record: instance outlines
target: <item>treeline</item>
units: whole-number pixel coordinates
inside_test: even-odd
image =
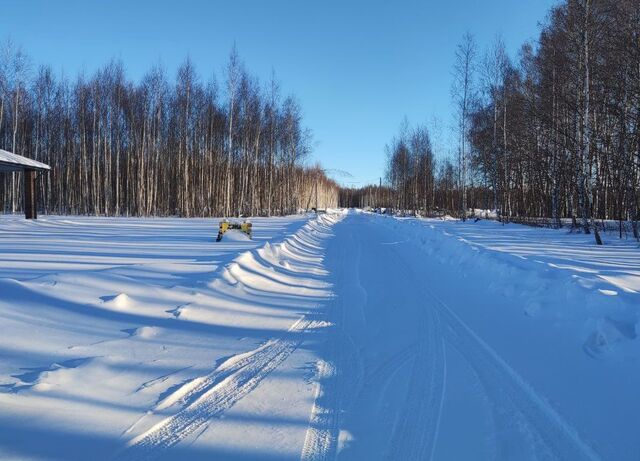
[[[138,83],[128,79],[122,62],[112,61],[90,76],[81,74],[74,78],[58,76],[47,65],[32,69],[28,57],[7,41],[0,51],[0,148],[49,164],[53,170],[39,179],[40,202],[46,212],[65,214],[214,216],[287,214],[306,208],[317,195],[322,208],[337,206],[338,187],[319,167],[309,168],[303,164],[311,149],[311,133],[303,127],[301,107],[293,96],[283,97],[275,77],[264,86],[244,68],[234,48],[225,69],[222,84],[214,76],[203,82],[190,59],[184,60],[172,81],[162,67],[153,67]],[[16,212],[22,208],[22,184],[18,174],[0,174],[0,207],[6,212]]]
[[[421,125],[411,128],[407,122],[403,122],[400,132],[386,147],[387,160],[386,179],[389,188],[380,188],[381,194],[371,194],[371,186],[365,187],[360,191],[352,192],[351,196],[355,197],[366,206],[378,206],[427,215],[436,212],[446,212],[457,215],[463,207],[463,193],[470,197],[470,203],[475,207],[476,203],[483,202],[482,198],[486,196],[486,191],[470,186],[463,187],[461,177],[462,168],[454,163],[448,158],[436,158],[427,126]],[[380,204],[370,205],[371,197],[384,197]],[[379,190],[376,186],[372,190]]]
[[[405,208],[442,207],[463,216],[472,208],[495,209],[502,220],[526,217],[545,217],[558,227],[561,218],[570,218],[586,232],[595,231],[598,241],[596,219],[630,221],[637,239],[640,204],[640,11],[637,0],[568,0],[552,8],[536,43],[523,44],[516,62],[509,57],[500,39],[484,54],[478,53],[473,38],[467,34],[456,50],[455,81],[453,93],[457,117],[456,127],[458,143],[455,164],[437,169],[435,190],[446,181],[447,195],[428,192],[421,183],[427,184],[431,176],[418,168],[418,154],[406,143],[393,143],[388,176],[397,194],[396,205]]]

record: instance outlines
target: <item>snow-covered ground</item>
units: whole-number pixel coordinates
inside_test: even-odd
[[[640,348],[637,337],[640,300],[640,250],[635,243],[609,239],[604,247],[595,247],[590,236],[481,221],[477,223],[389,217],[353,212],[254,220],[254,241],[234,232],[214,244],[217,220],[49,217],[33,222],[0,215],[0,459],[185,459],[266,460],[577,459],[640,459],[640,397]]]
[[[218,220],[70,218],[49,217],[34,221],[2,216],[0,222],[0,459],[110,459],[134,439],[141,446],[151,444],[153,425],[193,403],[220,384],[221,379],[245,378],[238,370],[244,354],[260,355],[258,362],[276,365],[291,354],[301,333],[318,326],[303,317],[331,294],[320,261],[326,219],[308,224],[305,217],[254,219],[253,241],[238,232],[228,232],[220,243],[215,243]],[[228,454],[238,451],[244,456],[271,453],[278,457],[298,457],[313,393],[304,353],[270,375],[270,385],[261,387],[252,403],[235,405],[235,413],[202,435],[209,418],[219,415],[260,382],[267,367],[256,374],[247,369],[252,382],[238,390],[235,383],[223,386],[232,396],[209,407],[195,410],[192,419],[205,418],[174,433],[173,437],[186,439],[174,453],[176,459],[200,455],[231,459]],[[121,456],[138,455],[137,444]],[[157,437],[157,446],[176,443]],[[273,396],[266,405],[260,395]]]

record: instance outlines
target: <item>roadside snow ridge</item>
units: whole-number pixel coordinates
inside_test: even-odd
[[[327,326],[326,322],[313,319],[311,315],[303,315],[280,337],[273,338],[254,349],[228,358],[207,375],[196,378],[186,383],[158,403],[149,413],[173,411],[172,415],[167,417],[146,431],[130,440],[125,449],[115,458],[121,460],[156,459],[160,453],[200,430],[205,429],[212,421],[254,390],[265,377],[289,357],[304,340],[307,334]],[[242,285],[246,284],[256,290],[266,286],[272,290],[278,278],[278,266],[286,265],[287,276],[296,273],[298,286],[288,290],[309,291],[320,290],[317,281],[305,278],[305,274],[322,274],[321,264],[324,240],[332,235],[329,228],[341,219],[342,215],[321,215],[305,224],[300,230],[277,245],[267,244],[260,249],[243,253],[227,266],[220,279],[214,280],[216,284]],[[243,270],[247,265],[251,266],[256,257],[271,265],[269,274],[263,274],[258,270]],[[125,434],[131,433],[135,424]]]

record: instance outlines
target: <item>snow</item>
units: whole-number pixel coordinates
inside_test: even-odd
[[[253,241],[228,232],[220,243],[215,243],[218,219],[148,219],[49,217],[36,221],[4,216],[0,218],[0,357],[0,459],[109,459],[134,439],[171,414],[178,404],[187,405],[190,387],[218,384],[214,378],[242,354],[254,353],[270,341],[278,343],[279,360],[286,358],[281,345],[291,334],[290,327],[330,293],[317,258],[305,249],[321,246],[325,219],[308,223],[309,217],[254,219]],[[298,405],[290,411],[283,405],[282,416],[297,417]],[[304,380],[304,371],[290,371],[301,376],[302,390],[313,391]],[[273,271],[275,264],[286,264],[290,268]],[[188,447],[178,451],[178,458],[190,451]],[[295,350],[288,342],[287,355]],[[228,445],[217,448],[222,454]]]
[[[4,163],[12,166],[21,167],[30,167],[41,170],[51,170],[50,166],[32,159],[22,156],[0,149],[0,163]]]
[[[473,222],[388,218],[382,222],[389,234],[405,243],[394,247],[416,255],[412,258],[407,254],[407,266],[413,260],[423,288],[444,310],[440,315],[446,318],[450,310],[500,358],[539,407],[567,432],[567,441],[555,440],[553,434],[535,434],[550,423],[523,409],[498,408],[514,421],[495,424],[535,427],[523,431],[533,447],[544,441],[557,456],[572,439],[585,450],[565,452],[561,459],[603,458],[608,459],[637,459],[640,451],[635,431],[640,418],[640,401],[637,397],[640,375],[638,368],[640,351],[637,339],[639,295],[634,289],[640,280],[640,251],[636,242],[607,238],[605,247],[595,246],[592,236],[559,231],[485,221]],[[529,459],[528,453],[510,451],[517,442],[496,440],[486,453],[503,458]],[[490,387],[506,388],[484,383],[486,370],[475,369],[477,383],[486,390]],[[466,363],[474,366],[468,350],[458,348],[454,355],[462,355]],[[461,417],[453,425],[451,440],[456,440]],[[511,414],[521,412],[530,421],[520,421]],[[445,402],[445,417],[452,415]],[[446,437],[441,428],[439,444]],[[447,458],[442,450],[437,458]],[[496,406],[489,396],[489,405]]]
[[[0,459],[223,459],[227,460],[426,459],[639,459],[640,451],[636,428],[640,422],[638,320],[640,284],[640,251],[636,242],[605,238],[605,247],[594,246],[592,236],[493,222],[404,218],[331,210],[328,214],[253,219],[253,241],[231,230],[216,244],[217,219],[53,217],[32,221],[0,215]]]

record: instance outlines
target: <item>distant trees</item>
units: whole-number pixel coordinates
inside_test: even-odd
[[[40,195],[47,212],[106,215],[174,215],[185,216],[252,215],[293,213],[306,206],[316,183],[320,183],[320,207],[337,206],[338,186],[319,170],[303,166],[311,145],[310,132],[303,127],[300,104],[292,97],[280,98],[279,86],[274,77],[265,87],[246,71],[234,48],[227,64],[222,91],[215,76],[203,83],[189,58],[180,66],[172,83],[162,67],[154,67],[137,83],[128,80],[122,62],[112,61],[90,76],[56,77],[49,66],[40,66],[32,72],[26,55],[7,41],[0,49],[0,147],[50,164],[54,170],[39,181]],[[0,173],[0,208],[15,213],[22,203],[21,183],[13,175]]]
[[[445,159],[436,164],[431,162],[435,189],[413,187],[418,173],[410,133],[404,131],[388,148],[388,180],[393,189],[395,206],[407,210],[422,209],[426,212],[441,208],[460,215],[469,208],[495,209],[500,219],[547,218],[558,227],[561,218],[569,218],[586,233],[594,232],[596,241],[600,242],[595,219],[618,220],[631,222],[634,236],[639,239],[640,187],[640,9],[636,0],[567,0],[551,9],[536,45],[524,44],[515,63],[508,57],[502,40],[498,38],[477,67],[473,65],[474,51],[472,39],[467,34],[457,50],[454,74],[454,103],[457,111],[458,161],[456,166]],[[477,98],[473,98],[473,70],[479,78]]]
[[[386,178],[388,183],[395,192],[393,201],[389,206],[406,210],[432,210],[435,204],[435,194],[434,155],[428,130],[425,126],[420,125],[414,128],[409,128],[408,122],[404,122],[399,137],[392,140],[390,144],[386,147],[388,159]]]

